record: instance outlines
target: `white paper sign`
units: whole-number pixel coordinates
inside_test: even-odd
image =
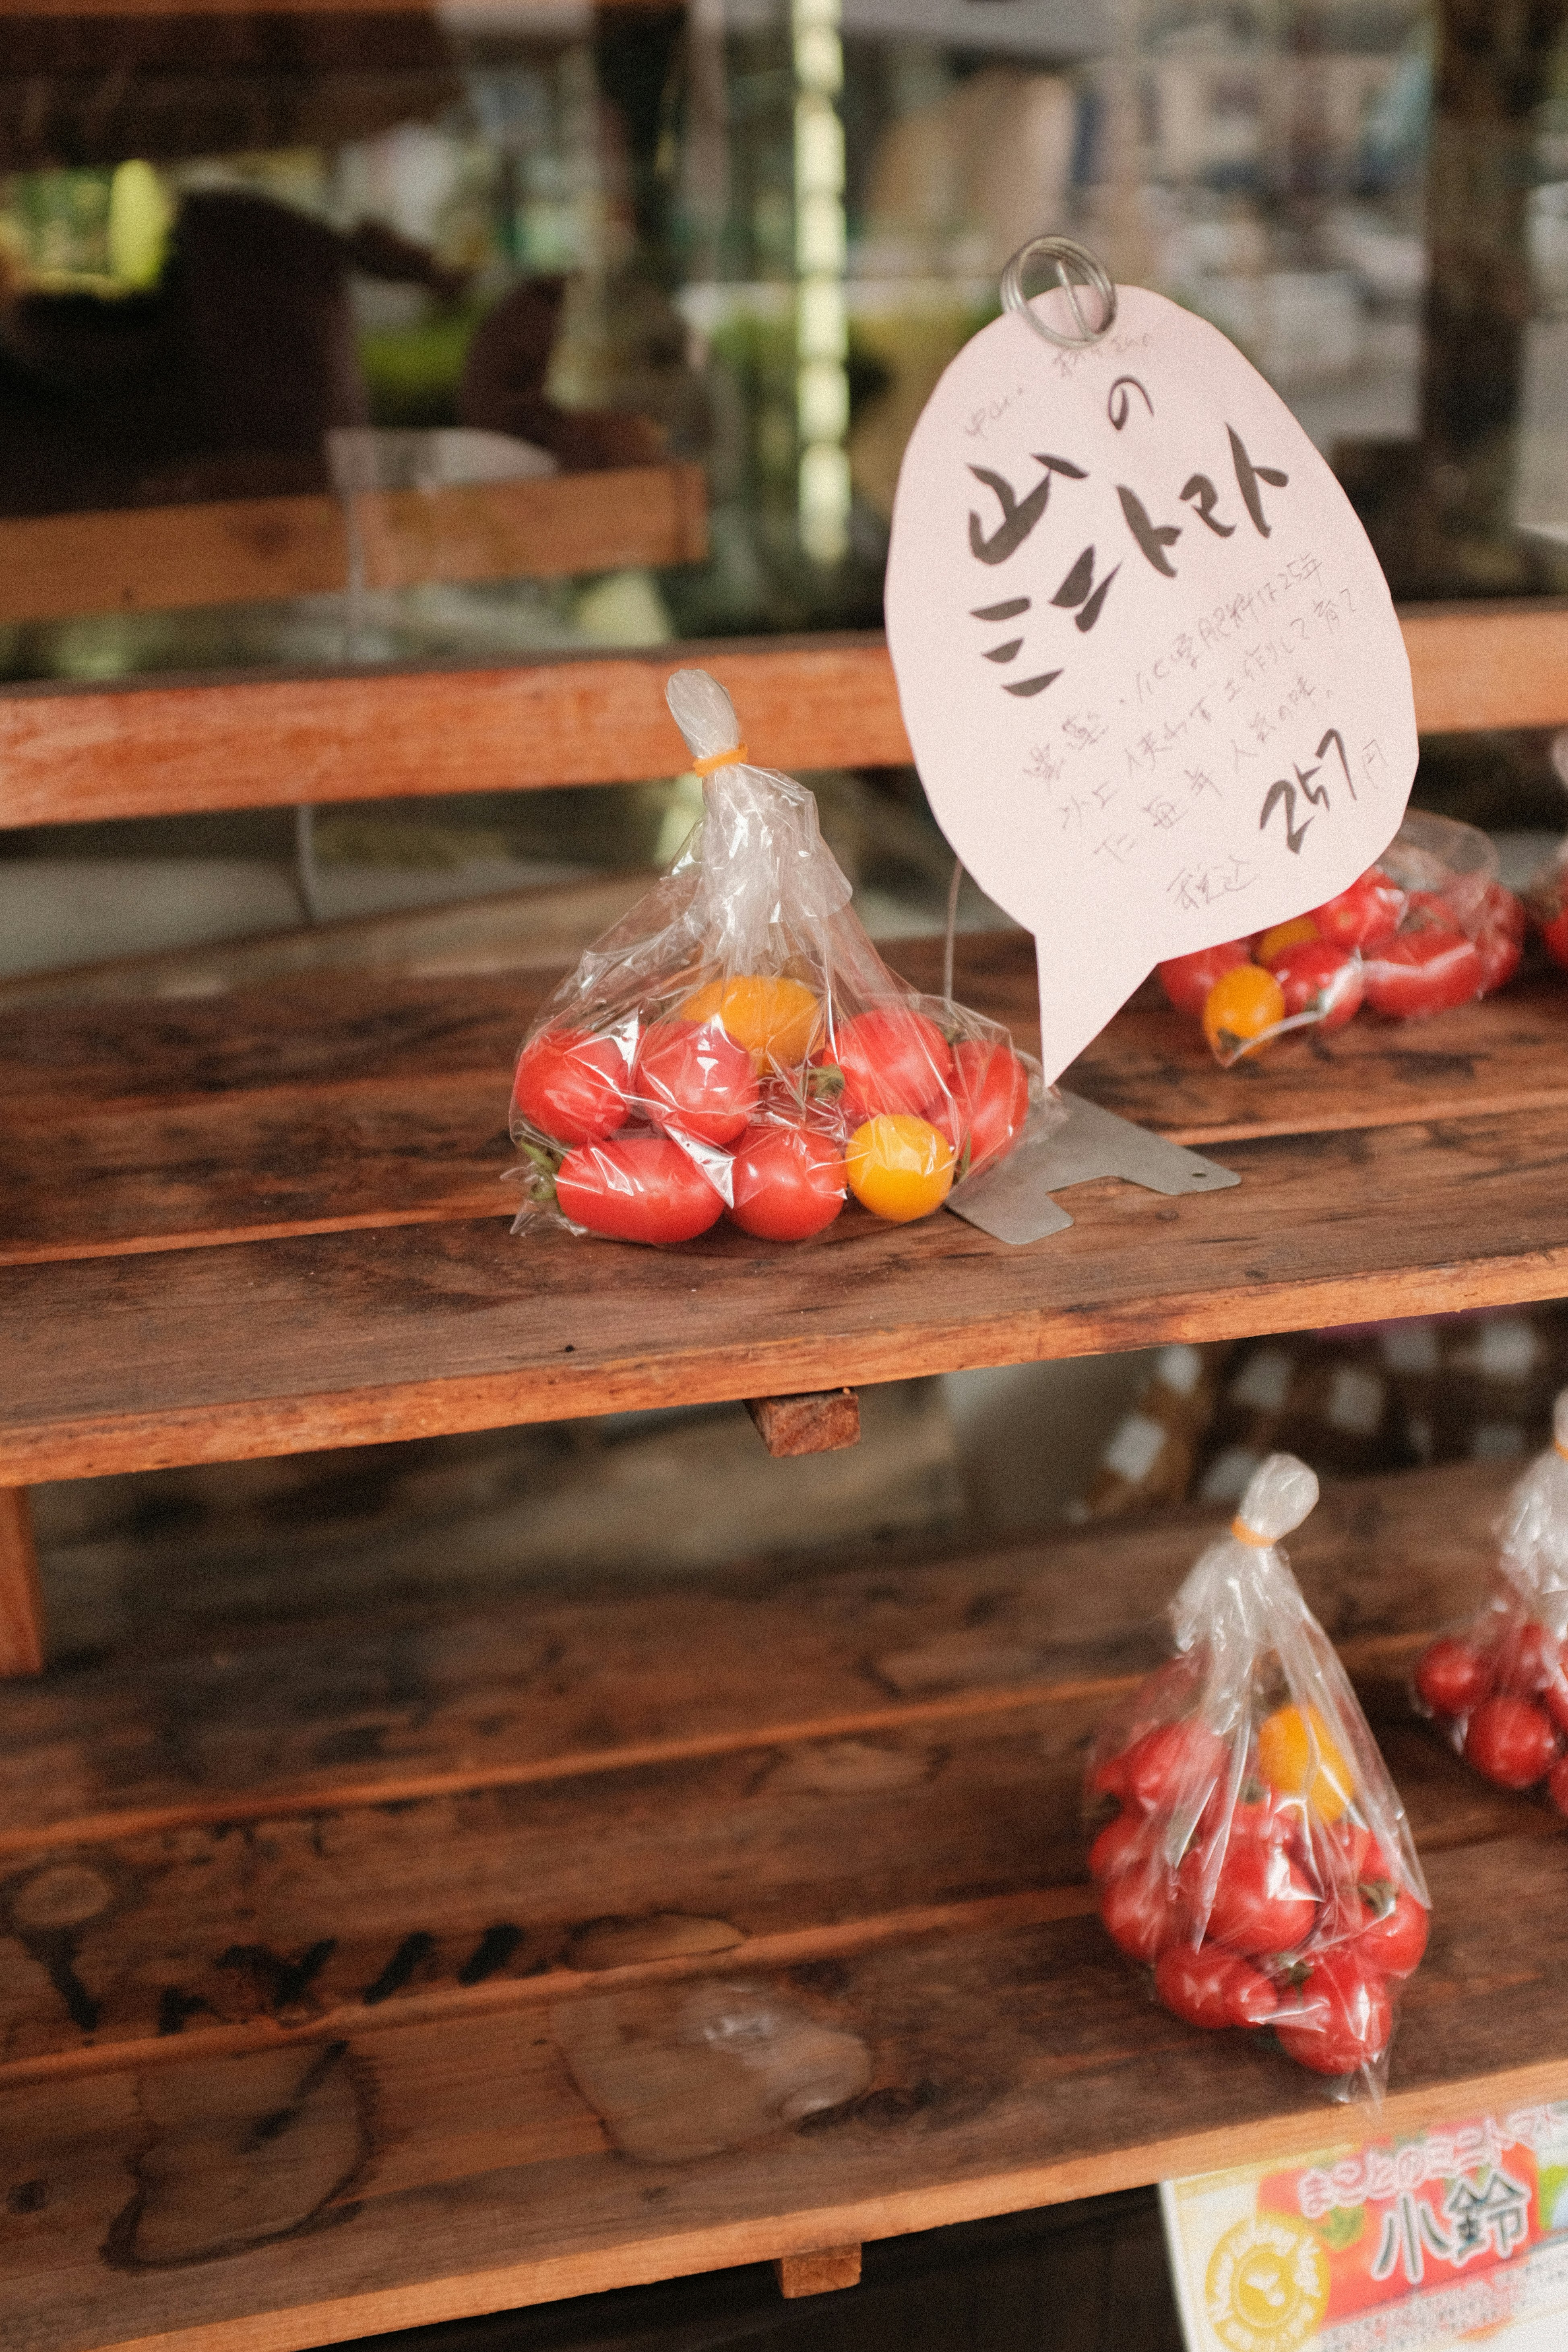
[[[1037,936],[1045,1072],[1054,1078],[1093,1037],[1157,961],[1263,929],[1324,901],[1371,865],[1398,828],[1415,769],[1416,736],[1408,663],[1385,582],[1366,536],[1326,463],[1274,391],[1217,330],[1153,292],[1123,287],[1113,331],[1088,350],[1054,350],[1018,315],[1005,314],[971,340],[942,377],[907,446],[895,505],[886,593],[888,632],[905,721],[932,810],[956,853],[987,894]],[[1054,289],[1033,307],[1069,331],[1065,297]]]

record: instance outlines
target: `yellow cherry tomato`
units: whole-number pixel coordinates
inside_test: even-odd
[[[941,1206],[951,1188],[956,1155],[952,1145],[931,1123],[910,1114],[880,1114],[863,1123],[850,1137],[846,1152],[847,1182],[856,1198],[876,1215],[890,1222],[910,1222],[927,1215]]]
[[[1258,1733],[1258,1767],[1263,1779],[1280,1794],[1306,1797],[1311,1810],[1323,1822],[1333,1822],[1347,1811],[1354,1795],[1354,1773],[1318,1709],[1310,1707],[1304,1712],[1293,1704],[1279,1710],[1265,1721]]]
[[[821,1010],[818,999],[805,984],[789,977],[742,975],[708,983],[679,1007],[679,1017],[695,1023],[718,1018],[730,1037],[752,1053],[757,1076],[787,1070],[803,1064],[816,1037]]]
[[[1203,1013],[1204,1032],[1213,1050],[1222,1061],[1229,1062],[1241,1048],[1285,1018],[1283,988],[1274,974],[1257,964],[1242,964],[1221,975],[1208,992]]]
[[[1294,947],[1316,942],[1320,937],[1318,926],[1310,916],[1302,916],[1272,927],[1262,935],[1253,950],[1254,960],[1258,964],[1272,970],[1278,957]]]

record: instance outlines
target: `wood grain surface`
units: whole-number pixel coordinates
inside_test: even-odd
[[[700,662],[730,688],[754,757],[784,770],[908,764],[910,755],[885,644],[879,635],[668,646],[645,653],[571,656],[496,668],[456,667],[351,675],[15,688],[0,690],[0,826],[250,806],[648,780],[679,772],[687,757],[663,702],[664,681],[676,666]],[[1556,604],[1420,609],[1402,616],[1424,733],[1568,724],[1568,605]]]
[[[0,1478],[13,1484],[646,1407],[822,1389],[972,1367],[1560,1297],[1568,1286],[1568,1116],[1554,1110],[1243,1142],[1226,1149],[1243,1181],[1234,1190],[1167,1201],[1113,1181],[1074,1188],[1072,1230],[1012,1249],[947,1216],[890,1229],[852,1203],[822,1237],[789,1252],[756,1244],[727,1225],[675,1251],[637,1250],[545,1231],[513,1239],[504,1219],[411,1223],[12,1267],[0,1297],[0,1359],[22,1369],[0,1401]]]
[[[0,1679],[39,1672],[43,1660],[42,1609],[29,1496],[25,1487],[0,1486]]]
[[[752,1570],[662,1593],[564,1591],[384,1626],[237,1624],[232,1651],[200,1645],[102,1662],[0,1696],[0,1769],[13,1843],[0,1885],[0,2153],[10,2191],[0,2233],[0,2336],[17,2352],[291,2352],[346,2336],[756,2259],[785,2261],[909,2231],[1324,2145],[1344,2123],[1267,2040],[1198,2033],[1155,2008],[1102,1936],[1084,1882],[1077,1801],[1086,1737],[1106,1703],[1154,1654],[1150,1621],[1217,1519],[1189,1511],[1005,1550],[856,1571]],[[1539,1924],[1568,1903],[1568,1845],[1547,1812],[1480,1784],[1407,1711],[1399,1681],[1419,1639],[1479,1589],[1505,1473],[1485,1465],[1331,1489],[1295,1548],[1305,1590],[1342,1643],[1422,1840],[1436,1905],[1431,1950],[1405,1999],[1384,2129],[1563,2094],[1568,2079],[1568,1958]],[[310,1776],[248,1813],[268,1742],[285,1774],[312,1752]],[[181,1816],[195,1774],[208,1817]]]
[[[435,1217],[467,1218],[503,1205],[497,1185],[512,1155],[504,1131],[505,1084],[518,1040],[556,977],[531,973],[418,982],[378,973],[341,976],[324,1002],[315,982],[288,982],[225,998],[26,1008],[0,1039],[0,1082],[11,1119],[0,1144],[0,1265]],[[1239,1139],[1568,1108],[1568,992],[1553,975],[1520,984],[1488,1004],[1460,1008],[1434,1025],[1363,1023],[1316,1047],[1303,1041],[1230,1073],[1216,1067],[1197,1030],[1147,986],[1065,1076],[1068,1086],[1174,1140],[1209,1148]],[[956,987],[969,1003],[1007,1024],[1027,1050],[1039,1034],[1032,954],[1024,933],[974,934],[958,942]],[[919,986],[940,984],[939,942],[892,942],[889,958]]]
[[[1245,1181],[1234,1192],[1168,1201],[1114,1182],[1072,1190],[1073,1230],[1015,1251],[946,1215],[893,1229],[852,1204],[824,1235],[794,1250],[754,1244],[727,1225],[674,1252],[641,1251],[546,1232],[511,1238],[504,1087],[517,1038],[549,983],[547,975],[422,982],[345,979],[325,1004],[307,981],[221,1000],[27,1010],[0,1045],[4,1097],[1,1347],[21,1371],[0,1399],[0,1477],[10,1482],[273,1453],[664,1403],[795,1394],[968,1366],[1559,1296],[1568,1287],[1568,990],[1546,979],[1420,1028],[1360,1024],[1321,1052],[1287,1049],[1253,1072],[1220,1073],[1190,1024],[1152,1000],[1130,1007],[1068,1076],[1093,1098],[1184,1139],[1219,1147]],[[1031,964],[1021,934],[982,934],[960,943],[959,992],[1030,1038]],[[938,944],[895,950],[909,977],[929,980]]]
[[[306,495],[0,520],[0,623],[51,620],[110,611],[141,612],[283,600],[343,591],[349,570],[343,505],[333,496]],[[394,590],[423,583],[556,577],[637,565],[659,567],[700,561],[707,552],[704,474],[699,467],[685,465],[562,475],[536,479],[361,495],[367,587]]]
[[[327,1797],[393,1804],[637,1765],[651,1768],[731,1753],[784,1735],[855,1738],[1028,1706],[1100,1676],[1137,1671],[1147,1655],[1147,1595],[1173,1589],[1214,1517],[1195,1507],[1103,1530],[1060,1528],[1046,1541],[849,1570],[752,1563],[636,1598],[613,1583],[536,1586],[523,1603],[432,1611],[425,1601],[340,1612],[300,1641],[263,1616],[173,1641],[155,1616],[142,1621],[136,1649],[0,1693],[0,1857],[27,1855],[57,1840],[63,1821],[87,1840],[310,1813]],[[1516,1463],[1461,1466],[1331,1487],[1290,1548],[1310,1605],[1341,1647],[1400,1658],[1415,1630],[1466,1613]],[[759,1716],[752,1682],[765,1660],[768,1707]]]
[[[854,1389],[847,1387],[802,1394],[746,1399],[747,1409],[769,1454],[777,1458],[792,1458],[846,1448],[858,1443],[860,1435],[859,1400]]]
[[[862,2249],[858,2243],[778,2258],[773,2266],[780,2291],[785,2298],[792,2299],[837,2291],[858,2284],[862,2271]]]

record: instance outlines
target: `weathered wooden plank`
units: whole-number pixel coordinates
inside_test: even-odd
[[[682,772],[689,758],[663,701],[666,677],[683,661],[699,661],[731,688],[756,759],[788,769],[899,762],[908,758],[890,669],[880,642],[824,638],[750,646],[731,641],[610,655],[575,655],[489,669],[454,668],[329,677],[137,685],[123,695],[73,689],[44,693],[30,686],[0,692],[0,826],[106,816],[447,793],[656,779]]]
[[[500,892],[381,915],[348,918],[299,929],[92,961],[0,980],[0,1013],[69,1003],[79,1007],[110,1002],[222,997],[311,973],[362,979],[367,971],[379,971],[393,981],[516,971],[558,971],[629,908],[648,884],[646,870]]]
[[[1411,607],[1400,614],[1411,669],[1418,727],[1426,734],[1561,726],[1568,715],[1568,604],[1555,601],[1542,604]]]
[[[226,996],[30,1008],[8,1023],[0,1042],[0,1085],[15,1115],[27,1123],[150,1108],[185,1109],[238,1092],[381,1087],[389,1101],[406,1085],[474,1075],[498,1081],[503,1102],[511,1064],[528,1022],[554,982],[552,975],[465,975],[458,981],[425,982],[373,972],[334,975],[329,991],[311,976]]]
[[[862,2271],[862,2249],[858,2243],[781,2257],[773,2264],[781,2294],[788,2300],[852,2287],[859,2283]]]
[[[42,1602],[29,1498],[26,1487],[0,1486],[0,1679],[41,1673],[44,1658]]]
[[[1126,1673],[1075,1684],[1001,1715],[979,1707],[936,1721],[852,1736],[763,1740],[714,1756],[410,1801],[325,1804],[258,1823],[164,1827],[41,1849],[7,1879],[8,1931],[20,1947],[0,1981],[0,2087],[45,2068],[158,2063],[158,2042],[178,2033],[190,2051],[268,2046],[280,2025],[354,2032],[417,2017],[534,2004],[612,1975],[642,1983],[720,1954],[726,1968],[768,1967],[905,1936],[1089,1915],[1079,1801],[1085,1748],[1107,1706],[1132,1679]],[[1374,1674],[1371,1711],[1423,1850],[1554,1832],[1552,1817],[1484,1784],[1411,1717],[1402,1685]],[[1111,1663],[1147,1669],[1160,1654],[1151,1643],[1113,1645]]]
[[[348,575],[348,549],[342,505],[332,496],[309,495],[0,520],[0,623],[50,620],[110,611],[166,610],[279,600],[343,590]],[[564,576],[634,565],[666,566],[701,560],[706,551],[705,485],[700,467],[687,465],[562,475],[536,479],[362,495],[361,507],[367,586],[390,590],[425,583]]]
[[[1152,1619],[1223,1515],[1192,1507],[1100,1529],[1060,1529],[1035,1543],[846,1570],[758,1563],[639,1593],[613,1582],[584,1591],[545,1582],[504,1603],[431,1609],[385,1601],[373,1615],[225,1625],[223,1633],[170,1645],[152,1624],[131,1653],[59,1668],[46,1681],[0,1692],[0,1855],[24,1857],[59,1842],[62,1822],[81,1841],[284,1816],[327,1803],[403,1801],[695,1759],[808,1738],[854,1739],[1037,1705],[1055,1690],[1136,1668]],[[1305,1593],[1331,1636],[1373,1665],[1472,1607],[1515,1463],[1466,1465],[1331,1487],[1290,1549]],[[374,1525],[341,1530],[343,1545],[375,1542]]]
[[[443,2009],[536,2001],[591,1976],[690,1963],[710,1953],[748,1967],[809,1935],[844,1948],[908,1916],[942,1916],[1055,1888],[1066,1911],[1082,1909],[1083,1853],[1076,1806],[1084,1743],[1107,1700],[1100,1689],[1070,1702],[868,1735],[738,1748],[727,1754],[414,1801],[333,1805],[245,1826],[222,1822],[43,1849],[8,1877],[8,1963],[0,1980],[0,2087],[32,2063],[74,2052],[96,2063],[132,2063],[174,2032],[189,2045],[265,2046],[279,2028],[335,2019],[343,2031]]]
[[[0,2314],[15,2352],[74,2352],[133,2342],[141,2352],[285,2352],[359,2333],[878,2237],[1321,2146],[1333,2126],[1318,2085],[1262,2041],[1202,2034],[1153,2008],[1090,1917],[888,1943],[781,1972],[707,1961],[672,1980],[584,1993],[547,2007],[354,2035],[316,2032],[260,2053],[21,2087],[0,2108],[7,2179],[30,2184],[0,2238]],[[1459,2115],[1562,2096],[1568,2075],[1568,1952],[1538,1927],[1568,1899],[1568,1845],[1542,1837],[1433,1857],[1433,1946],[1407,1995],[1382,2127],[1395,2134]]]
[[[220,16],[255,13],[250,0],[0,0],[0,24],[10,16],[181,16],[195,15]],[[371,16],[428,11],[429,0],[280,0],[268,13],[288,16],[342,13]],[[531,0],[465,0],[479,17],[494,5],[503,27],[513,15],[529,7]],[[658,0],[601,0],[601,5],[631,9],[658,5]]]
[[[75,1740],[77,1818],[5,1866],[0,2160],[11,2188],[0,2245],[0,2334],[19,2351],[290,2352],[348,2336],[765,2257],[773,2260],[1321,2144],[1331,2125],[1316,2085],[1265,2043],[1197,2034],[1151,2005],[1093,1919],[1076,1811],[1085,1736],[1112,1689],[1150,1655],[1148,1619],[1215,1515],[1192,1513],[910,1570],[718,1578],[682,1593],[561,1595],[470,1621],[467,1647],[407,1624],[361,1630],[357,1653],[330,1625],[228,1657],[174,1661],[135,1704],[198,1774],[204,1726],[230,1761],[262,1732],[318,1744],[319,1798],[253,1822],[87,1819],[88,1779],[135,1761],[131,1718],[94,1714],[114,1671],[0,1695],[0,1729],[65,1777]],[[1568,1958],[1538,1926],[1568,1898],[1568,1852],[1547,1812],[1480,1784],[1408,1713],[1396,1672],[1425,1628],[1468,1599],[1508,1465],[1473,1466],[1332,1490],[1293,1549],[1310,1599],[1342,1642],[1425,1847],[1436,1907],[1430,1956],[1407,1994],[1384,2124],[1395,2132],[1476,2107],[1561,2095],[1568,2074]],[[530,1782],[490,1769],[417,1800],[394,1780],[355,1790],[373,1633],[406,1730],[459,1769],[498,1708],[551,1768]],[[635,1735],[661,1721],[688,1748],[637,1752]],[[595,1720],[597,1759],[563,1752]]]
[[[856,1444],[860,1435],[859,1399],[852,1388],[746,1400],[746,1407],[770,1454],[779,1458],[794,1458]]]
[[[784,770],[908,764],[910,753],[883,639],[864,635],[662,647],[647,654],[573,656],[513,667],[125,687],[15,688],[0,694],[0,826],[279,803],[650,780],[679,770],[685,755],[661,699],[665,677],[680,662],[701,662],[731,690],[754,756]],[[1426,732],[1568,723],[1568,607],[1552,604],[1410,612],[1402,620],[1416,680],[1418,725]]]
[[[15,1022],[0,1048],[0,1083],[11,1112],[0,1146],[0,1265],[480,1214],[507,1204],[497,1181],[512,1157],[503,1127],[507,1078],[517,1041],[552,984],[550,974],[417,982],[363,975],[341,982],[324,1006],[315,987],[296,982],[217,1002],[35,1009]],[[1070,1087],[1180,1140],[1212,1147],[1250,1135],[1312,1133],[1568,1106],[1568,991],[1546,977],[1425,1027],[1363,1024],[1316,1051],[1304,1044],[1236,1073],[1218,1070],[1194,1025],[1145,995],[1124,1011],[1067,1076]],[[978,1010],[1007,1022],[1026,1048],[1038,1040],[1031,959],[1024,934],[978,934],[960,942],[956,986]],[[907,940],[892,944],[892,960],[918,984],[938,985],[939,946]]]
[[[675,1251],[640,1250],[545,1232],[513,1240],[500,1218],[14,1268],[0,1304],[0,1352],[26,1373],[0,1403],[0,1476],[13,1484],[682,1402],[825,1389],[974,1366],[1558,1297],[1568,1276],[1568,1114],[1545,1111],[1236,1144],[1226,1153],[1244,1181],[1233,1190],[1166,1201],[1114,1182],[1074,1189],[1072,1230],[1014,1250],[946,1216],[889,1229],[852,1203],[823,1235],[789,1252],[756,1244],[727,1224]]]
[[[0,1145],[0,1185],[5,1190],[0,1263],[13,1265],[363,1228],[516,1213],[521,1193],[503,1191],[501,1178],[514,1159],[506,1127],[510,1071],[505,1063],[479,1076],[423,1079],[412,1089],[363,1079],[334,1088],[267,1089],[194,1100],[182,1109],[110,1106],[16,1125]]]

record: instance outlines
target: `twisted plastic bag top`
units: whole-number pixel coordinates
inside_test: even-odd
[[[851,887],[820,835],[816,799],[810,790],[786,775],[753,766],[747,760],[731,698],[721,684],[703,670],[675,671],[667,687],[668,704],[704,779],[704,817],[684,856],[700,869],[691,912],[714,958],[729,971],[744,971],[763,967],[781,935],[789,940],[838,914],[851,901]]]
[[[1279,1541],[1304,1521],[1319,1500],[1319,1481],[1311,1469],[1294,1456],[1276,1453],[1263,1461],[1248,1484],[1230,1532],[1205,1550],[1177,1593],[1171,1612],[1176,1648],[1185,1654],[1202,1640],[1213,1644],[1217,1637],[1254,1648],[1271,1640],[1275,1619],[1307,1618],[1306,1605],[1291,1575]]]
[[[1226,1811],[1231,1815],[1243,1794],[1255,1695],[1265,1686],[1283,1689],[1310,1724],[1314,1709],[1353,1769],[1358,1803],[1385,1853],[1399,1859],[1404,1882],[1423,1904],[1429,1900],[1403,1806],[1337,1654],[1306,1604],[1279,1540],[1302,1523],[1319,1500],[1319,1480],[1308,1465],[1288,1454],[1270,1454],[1253,1475],[1229,1533],[1204,1551],[1175,1596],[1170,1615],[1177,1651],[1190,1656],[1202,1681],[1195,1711],[1209,1728],[1233,1742]],[[1208,1793],[1201,1790],[1173,1825],[1172,1851],[1185,1844]],[[1221,1838],[1212,1848],[1201,1915],[1205,1918],[1224,1853]]]
[[[1499,1527],[1502,1570],[1535,1614],[1559,1640],[1568,1639],[1568,1391],[1566,1388],[1556,1399],[1553,1416],[1553,1442],[1533,1462],[1514,1488]]]

